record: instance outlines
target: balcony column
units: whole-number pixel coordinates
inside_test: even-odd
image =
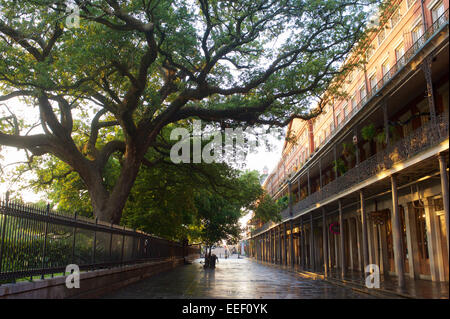
[[[283,223],[283,229],[284,231],[283,236],[284,242],[283,240],[283,245],[284,263],[287,267],[288,264],[287,257],[288,256],[287,251],[287,227],[286,223]]]
[[[360,161],[360,155],[358,143],[359,140],[358,135],[358,130],[356,126],[355,125],[354,132],[354,138],[353,143],[355,147],[356,165],[357,166],[359,165]]]
[[[298,181],[298,198],[300,202],[301,199],[301,177],[299,174]]]
[[[338,200],[339,212],[339,222],[340,228],[339,226],[340,245],[340,249],[341,273],[341,277],[344,278],[345,274],[345,266],[346,268],[345,261],[345,245],[344,241],[345,237],[344,228],[344,223],[343,216],[342,203],[341,199]]]
[[[365,269],[369,263],[368,241],[367,228],[367,219],[364,200],[364,195],[362,191],[359,192],[360,196],[360,203],[361,217],[362,239],[363,262],[363,264],[362,273],[365,274]]]
[[[278,247],[277,249],[278,241],[278,234],[277,227],[275,227],[273,228],[274,238],[274,263],[277,264],[278,262]]]
[[[320,190],[322,190],[323,184],[322,169],[322,158],[319,158],[319,178],[320,186]]]
[[[257,236],[255,240],[255,255],[257,260],[259,260],[259,236]]]
[[[336,143],[333,147],[333,151],[334,159],[335,167],[334,174],[336,180],[338,178],[337,161],[337,156]]]
[[[407,204],[405,214],[406,233],[408,254],[409,271],[409,275],[411,279],[419,279],[420,265],[419,251],[418,242],[418,236],[417,227],[415,221],[415,212],[412,201]],[[384,269],[388,270],[388,265],[384,266]]]
[[[292,216],[293,214],[293,198],[292,185],[290,179],[288,182],[288,190],[289,194],[288,195],[289,205],[288,210],[289,208],[289,215]]]
[[[301,249],[301,263],[302,269],[305,269],[306,265],[306,261],[305,244],[305,227],[303,219],[303,216],[300,217],[301,225],[300,241]]]
[[[281,232],[282,234],[281,224],[280,224],[278,229],[279,237],[279,253],[278,251],[279,259],[279,264],[281,265],[283,260],[282,253],[282,241]]]
[[[386,99],[384,99],[383,102],[383,107],[382,105],[383,113],[384,126],[385,134],[385,142],[388,147],[390,144],[390,136],[388,120],[387,103]]]
[[[275,242],[276,237],[275,236],[274,230],[273,228],[269,231],[271,232],[271,236],[272,236],[273,236],[273,240],[272,237],[271,238],[271,244],[272,242],[271,251],[271,259],[273,263],[274,261],[275,251],[273,246]]]
[[[446,230],[447,246],[447,251],[449,251],[449,185],[447,173],[447,164],[444,155],[441,153],[439,153],[438,156],[440,171],[441,185],[443,201]]]
[[[310,177],[310,170],[308,167],[307,174],[307,180],[308,184],[307,182],[308,190],[308,196],[312,195],[311,194],[311,190]]]
[[[256,258],[259,262],[259,236],[257,236],[255,242],[255,250]]]
[[[261,260],[263,263],[265,256],[265,249],[264,251],[265,245],[265,234],[262,234],[261,237]]]
[[[268,260],[268,233],[267,231],[264,235],[264,261],[267,262]]]
[[[273,263],[273,251],[272,247],[273,249],[272,233],[272,229],[270,229],[269,232],[269,252],[270,262]]]
[[[427,56],[429,57],[426,57],[422,64],[422,69],[424,73],[426,81],[427,87],[427,95],[430,112],[430,118],[433,123],[436,119],[435,102],[433,87],[432,78],[432,56]]]
[[[391,174],[392,199],[392,219],[391,221],[392,225],[394,253],[394,257],[395,263],[398,279],[398,284],[401,289],[405,286],[404,269],[403,260],[404,262],[402,239],[402,233],[400,217],[400,213],[398,205],[397,181],[395,176]]]
[[[325,208],[322,208],[322,218],[323,238],[323,250],[324,270],[324,276],[327,277],[328,277],[328,229],[326,219]]]
[[[262,233],[260,236],[260,261],[263,261],[264,247],[263,248],[264,244],[264,238]]]
[[[295,267],[295,263],[294,246],[293,229],[293,222],[291,218],[290,223],[290,256],[291,266],[294,267]]]
[[[264,251],[264,239],[263,235],[260,235],[260,259],[261,263],[263,261]]]
[[[315,258],[314,256],[315,252],[314,241],[314,229],[312,211],[310,214],[310,268],[313,270],[315,270]]]

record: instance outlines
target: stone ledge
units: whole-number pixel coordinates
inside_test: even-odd
[[[106,269],[102,269],[80,273],[80,288],[68,289],[65,285],[65,281],[67,276],[63,276],[41,280],[37,280],[30,282],[23,282],[12,284],[5,284],[0,286],[0,299],[22,299],[35,298],[39,299],[46,298],[54,299],[75,298],[93,298],[125,286],[153,275],[173,268],[183,264],[183,258],[174,258],[165,260],[149,262]]]

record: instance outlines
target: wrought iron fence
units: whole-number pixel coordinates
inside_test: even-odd
[[[29,278],[64,273],[67,265],[72,264],[78,265],[81,270],[90,270],[136,263],[153,260],[164,260],[170,258],[199,254],[201,248],[197,245],[190,246],[156,237],[142,232],[111,224],[104,223],[84,217],[50,210],[48,205],[46,209],[35,207],[14,202],[0,201],[0,283],[14,281],[20,278]]]
[[[449,119],[444,115],[438,117],[434,120],[430,121],[416,130],[406,137],[384,149],[351,169],[341,176],[327,184],[321,189],[293,205],[293,215],[297,216],[303,211],[328,198],[337,194],[342,191],[358,184],[386,170],[391,168],[396,164],[409,159],[421,152],[440,143],[449,137]],[[251,233],[255,234],[263,232],[274,224],[270,222],[265,224],[260,228]],[[287,220],[290,216],[289,208],[281,211],[282,220]]]

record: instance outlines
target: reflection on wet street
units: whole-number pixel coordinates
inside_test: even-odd
[[[340,287],[318,280],[305,279],[300,277],[293,272],[278,268],[260,264],[248,259],[240,259],[236,258],[220,259],[216,269],[203,269],[202,260],[196,260],[193,264],[181,266],[174,269],[154,276],[136,283],[104,296],[104,298],[184,298],[188,299],[205,298],[240,298],[263,299],[328,298],[371,298],[371,296],[359,293],[349,288]]]

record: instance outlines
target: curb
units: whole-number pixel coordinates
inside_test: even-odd
[[[379,297],[390,298],[394,297],[406,299],[417,299],[417,297],[410,295],[381,288],[376,289],[369,289],[358,283],[352,281],[333,278],[325,278],[325,276],[320,274],[304,271],[295,271],[295,273],[304,278],[315,280],[321,280],[338,286],[347,287],[358,292],[367,294]]]

